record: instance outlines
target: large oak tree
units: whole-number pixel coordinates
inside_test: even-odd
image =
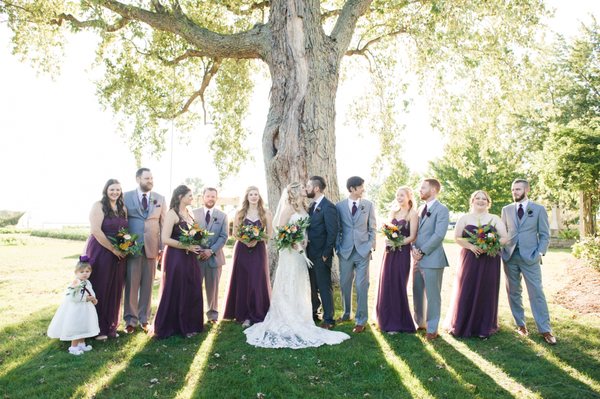
[[[470,68],[500,62],[509,65],[518,58],[519,50],[534,36],[543,8],[542,0],[378,0],[170,0],[80,0],[0,0],[0,14],[4,14],[13,33],[14,50],[44,69],[52,70],[66,31],[92,30],[98,33],[98,59],[106,74],[98,83],[99,98],[123,118],[135,152],[148,145],[159,151],[164,140],[165,120],[175,119],[181,129],[190,128],[209,112],[216,127],[210,147],[223,174],[235,172],[246,156],[242,145],[247,133],[241,124],[252,86],[250,76],[254,65],[248,60],[260,60],[268,67],[271,83],[268,116],[262,139],[263,156],[270,203],[276,203],[282,187],[290,181],[303,180],[314,173],[326,176],[333,196],[338,194],[335,151],[335,105],[342,61],[345,56],[360,55],[369,62],[366,69],[379,71],[379,77],[397,73],[399,82],[405,73],[392,60],[407,57],[428,91],[451,76],[459,80]],[[380,129],[385,145],[397,131],[387,131]]]

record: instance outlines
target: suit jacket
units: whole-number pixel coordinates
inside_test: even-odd
[[[415,247],[419,248],[424,254],[423,258],[419,262],[419,267],[435,269],[449,266],[447,258],[442,244],[448,229],[449,221],[449,212],[447,207],[437,200],[431,207],[422,219],[421,215],[424,205],[418,209],[419,219],[419,225]]]
[[[338,255],[348,259],[355,247],[359,255],[366,258],[373,247],[375,249],[376,229],[376,220],[374,206],[369,200],[361,199],[357,212],[353,217],[348,206],[348,200],[344,199],[336,204],[339,218],[339,228],[336,247]]]
[[[332,257],[338,233],[338,212],[335,205],[324,196],[318,205],[314,210],[310,218],[310,224],[307,231],[308,241],[307,253],[309,258]]]
[[[542,255],[546,253],[549,243],[550,232],[549,229],[548,216],[546,210],[542,205],[529,201],[527,207],[524,211],[524,215],[520,221],[517,215],[518,205],[515,203],[505,206],[502,210],[501,216],[502,220],[507,226],[509,241],[502,251],[502,257],[504,261],[508,261],[517,247],[522,258],[528,264],[534,264],[540,261]]]
[[[227,241],[228,237],[228,224],[227,215],[219,209],[213,207],[211,211],[211,217],[207,226],[205,218],[206,215],[204,207],[193,210],[194,218],[202,228],[204,228],[213,233],[214,234],[208,237],[206,248],[213,251],[214,255],[209,258],[205,261],[201,261],[201,263],[207,263],[208,266],[214,268],[224,265],[226,263],[223,248]]]
[[[138,196],[137,189],[124,193],[124,203],[127,209],[129,228],[130,232],[138,235],[138,239],[144,246],[144,250],[147,258],[152,259],[157,257],[160,249],[162,249],[161,234],[161,230],[167,210],[164,196],[151,191],[148,203],[148,209],[144,211]]]

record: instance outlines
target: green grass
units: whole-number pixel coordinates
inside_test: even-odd
[[[158,341],[141,334],[127,335],[103,343],[93,342],[94,350],[78,358],[66,353],[69,344],[46,338],[45,331],[60,301],[63,288],[72,276],[72,268],[83,247],[83,242],[17,235],[6,235],[20,241],[20,245],[0,245],[0,398],[189,398],[256,398],[260,392],[267,398],[529,398],[600,398],[600,317],[579,315],[553,303],[552,296],[566,284],[565,265],[573,259],[567,251],[551,251],[544,260],[543,268],[545,289],[549,302],[553,326],[560,343],[554,347],[546,346],[536,333],[525,339],[515,335],[503,285],[499,310],[501,331],[487,340],[471,339],[457,340],[446,334],[434,343],[427,342],[421,334],[382,335],[372,323],[364,334],[355,335],[351,333],[352,323],[340,324],[337,329],[352,334],[352,339],[336,346],[297,350],[286,349],[272,350],[255,348],[246,344],[241,326],[232,322],[220,322],[192,339],[175,337]],[[447,270],[443,286],[443,312],[447,308],[455,271],[458,248],[455,244],[445,244],[452,266]],[[377,252],[371,265],[370,318],[373,323],[381,252]],[[223,271],[221,290],[224,299],[231,269],[229,264]],[[336,289],[336,311],[340,313],[339,294]],[[533,320],[528,319],[529,330],[535,330]]]

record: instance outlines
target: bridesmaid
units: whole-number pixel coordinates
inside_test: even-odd
[[[455,236],[456,241],[462,248],[459,260],[460,265],[457,274],[450,308],[446,320],[446,328],[450,334],[459,337],[474,337],[486,338],[498,331],[498,306],[500,275],[500,253],[492,257],[467,240],[468,236],[467,231],[475,232],[479,226],[491,225],[493,230],[497,231],[502,245],[506,244],[508,237],[506,226],[499,217],[488,212],[492,202],[487,192],[480,190],[472,194],[470,200],[470,213],[466,214],[459,219],[456,225]]]
[[[201,270],[197,255],[201,249],[201,245],[184,246],[179,240],[182,228],[187,229],[194,221],[192,213],[188,207],[192,204],[193,198],[192,192],[186,185],[180,185],[174,191],[161,233],[161,240],[166,246],[163,258],[162,276],[158,306],[154,321],[153,333],[156,338],[166,338],[176,334],[191,337],[203,331],[203,312],[202,279]]]
[[[122,251],[115,249],[108,237],[114,237],[118,232],[120,228],[128,228],[127,213],[123,200],[122,188],[118,180],[109,178],[104,187],[102,193],[102,199],[93,205],[90,214],[91,235],[88,240],[86,252],[94,272],[89,279],[93,286],[98,300],[96,307],[98,317],[100,332],[96,339],[105,340],[109,337],[118,337],[117,328],[120,319],[119,315],[125,280],[126,266],[125,255]]]
[[[394,334],[398,332],[415,333],[416,329],[410,310],[407,294],[407,287],[411,266],[411,243],[417,239],[418,215],[414,207],[412,190],[406,186],[401,186],[396,193],[396,201],[389,217],[391,223],[399,227],[401,233],[405,238],[402,247],[393,251],[388,245],[383,258],[380,279],[379,290],[376,307],[376,314],[380,330]]]
[[[233,226],[233,235],[237,240],[234,251],[232,273],[224,316],[225,319],[233,319],[243,323],[243,327],[248,327],[252,324],[263,321],[269,308],[271,291],[267,253],[265,241],[253,241],[247,244],[239,240],[239,229],[241,225],[253,225],[265,228],[266,240],[272,235],[272,216],[265,208],[257,187],[251,186],[246,189],[241,209],[236,213]]]

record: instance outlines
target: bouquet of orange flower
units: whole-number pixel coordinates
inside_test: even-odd
[[[385,236],[389,242],[388,246],[391,251],[400,250],[404,242],[405,237],[400,233],[400,227],[394,224],[390,224],[384,223],[382,227],[381,231]]]
[[[130,233],[127,228],[120,228],[117,233],[114,237],[108,237],[112,243],[114,248],[122,252],[127,256],[133,256],[141,254],[142,244],[137,242],[138,235]]]
[[[185,247],[189,247],[193,245],[199,245],[204,246],[207,244],[207,240],[209,236],[214,235],[209,231],[201,227],[198,223],[195,222],[192,224],[187,223],[187,228],[179,227],[182,233],[179,238],[179,242],[181,242]]]
[[[239,228],[238,235],[239,240],[246,244],[255,241],[264,241],[266,238],[266,233],[264,228],[259,226],[242,224]]]
[[[486,255],[493,257],[499,254],[502,247],[500,243],[500,238],[495,227],[490,224],[482,225],[479,223],[475,232],[465,230],[468,236],[466,240],[484,251]]]
[[[309,225],[309,218],[307,217],[285,225],[277,228],[275,238],[277,245],[278,250],[289,248],[293,248],[294,244],[298,243],[303,241],[305,236],[305,230]],[[301,253],[304,251],[300,251]]]

